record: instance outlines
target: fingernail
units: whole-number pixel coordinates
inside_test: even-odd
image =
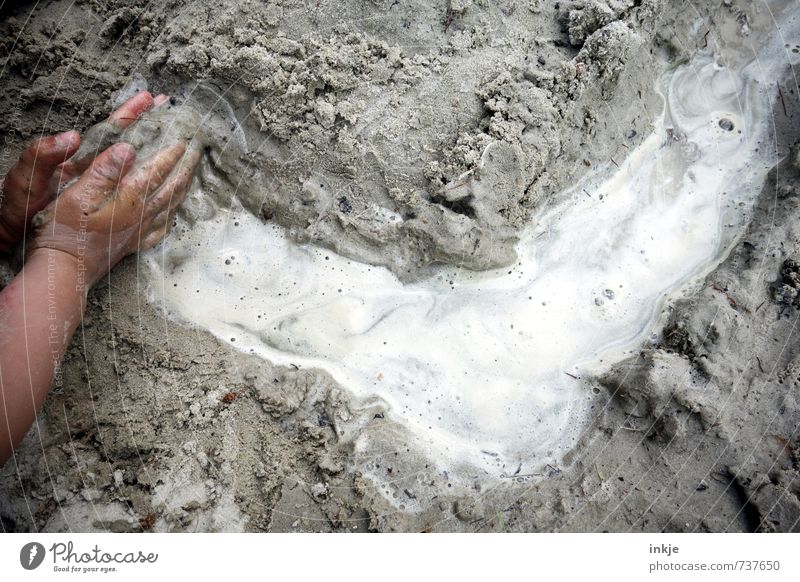
[[[56,146],[61,147],[68,147],[74,144],[75,140],[79,138],[79,132],[73,130],[60,133],[54,136]]]
[[[111,156],[115,164],[121,166],[125,164],[130,158],[136,154],[135,150],[130,144],[124,143],[118,143],[111,147]]]
[[[187,143],[185,140],[181,139],[173,144],[170,148],[178,149],[182,149],[185,154],[185,152],[187,147]]]

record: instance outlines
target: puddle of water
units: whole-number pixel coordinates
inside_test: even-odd
[[[538,217],[518,245],[519,262],[512,268],[480,273],[445,267],[428,281],[403,285],[387,269],[361,264],[317,247],[296,245],[278,226],[265,224],[239,208],[218,212],[213,219],[179,229],[167,242],[146,256],[151,299],[180,320],[210,331],[224,341],[276,363],[322,368],[358,396],[379,396],[428,443],[433,459],[461,460],[500,474],[504,465],[532,467],[555,461],[572,446],[588,418],[592,389],[581,379],[599,372],[642,341],[667,293],[714,267],[746,222],[747,211],[776,159],[766,131],[778,68],[789,56],[775,40],[761,59],[736,72],[702,55],[662,79],[665,108],[652,133],[607,181],[578,185],[561,204]]]

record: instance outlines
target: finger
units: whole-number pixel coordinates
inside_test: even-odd
[[[166,225],[152,232],[146,236],[140,245],[140,251],[145,251],[150,249],[157,245],[166,235],[168,231],[169,223],[166,224]]]
[[[153,215],[165,209],[172,210],[183,202],[193,179],[194,173],[201,156],[201,149],[192,147],[178,163],[173,171],[165,181],[153,194],[147,202],[145,213]]]
[[[139,167],[126,176],[121,182],[119,192],[119,200],[130,207],[134,207],[144,201],[159,188],[184,154],[186,149],[186,142],[180,141],[175,144],[161,150]]]
[[[177,211],[177,207],[170,209],[164,209],[151,221],[146,230],[146,234],[142,243],[140,246],[141,250],[146,250],[154,246],[167,235],[174,224]]]
[[[56,192],[60,190],[69,182],[81,173],[78,168],[77,165],[70,160],[68,160],[56,167],[53,180],[51,182],[51,188]]]
[[[135,151],[129,144],[121,143],[108,148],[98,156],[76,182],[64,191],[54,204],[50,205],[36,215],[33,222],[37,227],[53,220],[58,206],[62,200],[67,203],[72,201],[77,203],[82,213],[86,215],[97,210],[105,202],[109,200],[118,187],[119,182],[134,162],[136,155]]]
[[[125,143],[112,145],[98,156],[81,176],[78,181],[65,191],[62,196],[79,196],[87,202],[91,210],[95,209],[112,195],[117,189],[121,181],[132,165],[136,157],[136,153],[133,147]]]
[[[30,144],[22,154],[16,165],[9,171],[4,184],[4,191],[9,192],[17,192],[26,194],[30,203],[30,212],[36,212],[45,206],[49,202],[50,186],[50,181],[59,164],[76,152],[80,144],[80,134],[76,131],[69,131],[54,136],[50,136],[39,139]]]
[[[123,129],[131,125],[146,111],[153,107],[154,103],[154,98],[148,91],[143,91],[138,93],[130,98],[110,115],[109,120],[118,128]]]
[[[170,217],[173,213],[169,208],[165,208],[155,216],[147,227],[146,232],[149,234],[160,230],[166,228],[168,229],[171,222]]]
[[[108,119],[118,130],[125,129],[137,121],[142,114],[154,106],[155,100],[149,92],[143,91],[133,96],[111,114]],[[85,171],[89,164],[92,158],[91,157],[78,160],[68,160],[59,168],[60,172],[60,179],[57,185],[58,189],[62,187],[68,182]]]
[[[154,102],[153,106],[156,107],[161,105],[169,101],[170,97],[164,94],[160,94],[155,97],[154,98]]]

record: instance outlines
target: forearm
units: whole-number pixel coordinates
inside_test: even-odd
[[[79,267],[76,259],[58,250],[40,249],[31,254],[23,269],[0,294],[0,466],[10,455],[12,450],[22,439],[31,425],[46,396],[70,340],[81,319],[85,306],[86,296],[79,274]]]

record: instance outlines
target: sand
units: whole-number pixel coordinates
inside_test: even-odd
[[[356,393],[325,371],[289,360],[273,365],[175,320],[152,300],[152,285],[136,259],[127,260],[90,295],[90,311],[64,362],[63,378],[17,456],[0,470],[0,516],[5,530],[312,531],[792,531],[798,528],[796,319],[797,315],[797,150],[797,84],[792,71],[780,72],[763,147],[783,163],[773,169],[720,263],[682,289],[680,298],[660,304],[647,339],[602,374],[582,378],[592,410],[572,443],[548,462],[481,472],[458,458],[433,461],[384,400]],[[160,1],[145,9],[122,4],[54,2],[28,13],[24,8],[2,24],[5,63],[0,101],[4,171],[25,140],[41,131],[87,127],[106,116],[115,98],[142,86],[175,94],[177,106],[142,146],[188,132],[208,148],[201,187],[182,217],[196,226],[230,205],[233,191],[244,210],[287,233],[288,240],[384,269],[406,286],[424,282],[447,265],[481,271],[516,264],[515,244],[551,209],[567,202],[568,188],[584,178],[612,176],[652,131],[663,106],[656,82],[666,71],[702,55],[716,56],[735,69],[754,58],[751,40],[776,27],[770,16],[782,6],[731,2],[677,6],[656,2],[452,2],[238,3],[231,9],[197,1],[179,9]],[[213,112],[214,131],[196,135],[196,111]]]

